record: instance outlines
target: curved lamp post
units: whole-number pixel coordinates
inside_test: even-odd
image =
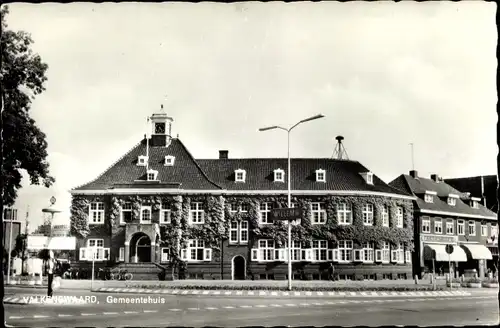
[[[280,126],[272,126],[258,129],[260,131],[264,131],[276,129],[280,129],[286,131],[288,134],[287,158],[288,158],[287,186],[288,190],[288,208],[291,208],[291,179],[290,150],[290,132],[297,126],[303,123],[317,119],[323,118],[325,115],[320,114],[304,119],[300,121],[291,127],[287,129]],[[291,220],[288,220],[288,243],[287,247],[288,261],[288,289],[292,291],[292,259],[291,248],[292,244],[291,237],[291,230],[292,224]]]

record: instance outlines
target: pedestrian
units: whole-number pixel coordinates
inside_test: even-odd
[[[54,276],[54,273],[56,269],[56,261],[54,257],[54,253],[51,249],[49,252],[49,257],[47,265],[48,269],[48,292],[47,296],[52,297],[53,293],[53,289],[52,285]]]
[[[336,280],[334,279],[334,275],[335,269],[333,263],[330,263],[329,270],[329,279],[332,281]]]

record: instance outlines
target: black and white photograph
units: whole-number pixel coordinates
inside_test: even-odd
[[[458,326],[499,324],[497,85],[497,3],[484,1],[449,1],[187,2],[41,3],[10,2],[1,6],[1,156],[4,326],[11,327],[147,327]]]

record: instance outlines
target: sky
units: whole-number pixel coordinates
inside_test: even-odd
[[[137,143],[149,129],[146,117],[159,110],[161,103],[173,120],[173,136],[178,135],[195,158],[217,158],[219,149],[229,150],[229,157],[287,157],[287,135],[281,130],[258,132],[259,128],[274,125],[288,127],[303,119],[320,113],[326,117],[300,125],[291,133],[291,156],[331,158],[334,153],[336,135],[344,136],[344,144],[350,159],[359,161],[387,183],[413,168],[410,142],[413,146],[414,167],[422,177],[435,173],[445,178],[496,174],[497,145],[496,140],[496,54],[497,34],[494,2],[433,2],[265,3],[251,2],[230,4],[194,3],[139,4],[135,3],[10,4],[9,29],[29,31],[35,42],[32,47],[48,65],[46,91],[33,101],[31,114],[47,137],[50,169],[57,182],[51,187],[31,186],[25,178],[16,205],[23,220],[28,205],[31,230],[42,222],[42,208],[48,206],[50,197],[56,196],[56,206],[63,212],[55,216],[55,224],[69,223],[70,190],[97,177]]]

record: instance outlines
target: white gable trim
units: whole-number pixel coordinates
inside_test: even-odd
[[[433,195],[437,195],[437,192],[433,191],[426,190],[425,193],[426,194]]]
[[[453,198],[457,198],[457,199],[461,197],[459,195],[450,193],[448,196],[448,197]]]
[[[160,188],[156,189],[148,188],[116,188],[118,189],[96,190],[69,190],[70,194],[75,195],[111,195],[118,194],[123,195],[138,194],[142,195],[145,194],[149,195],[162,194],[203,194],[226,195],[287,195],[287,190],[201,190],[179,189],[174,189]],[[408,196],[389,193],[365,191],[323,190],[292,190],[291,193],[296,196],[307,195],[343,195],[348,196],[352,195],[359,196],[374,196],[387,197],[399,199],[414,200],[417,198],[413,196]]]

